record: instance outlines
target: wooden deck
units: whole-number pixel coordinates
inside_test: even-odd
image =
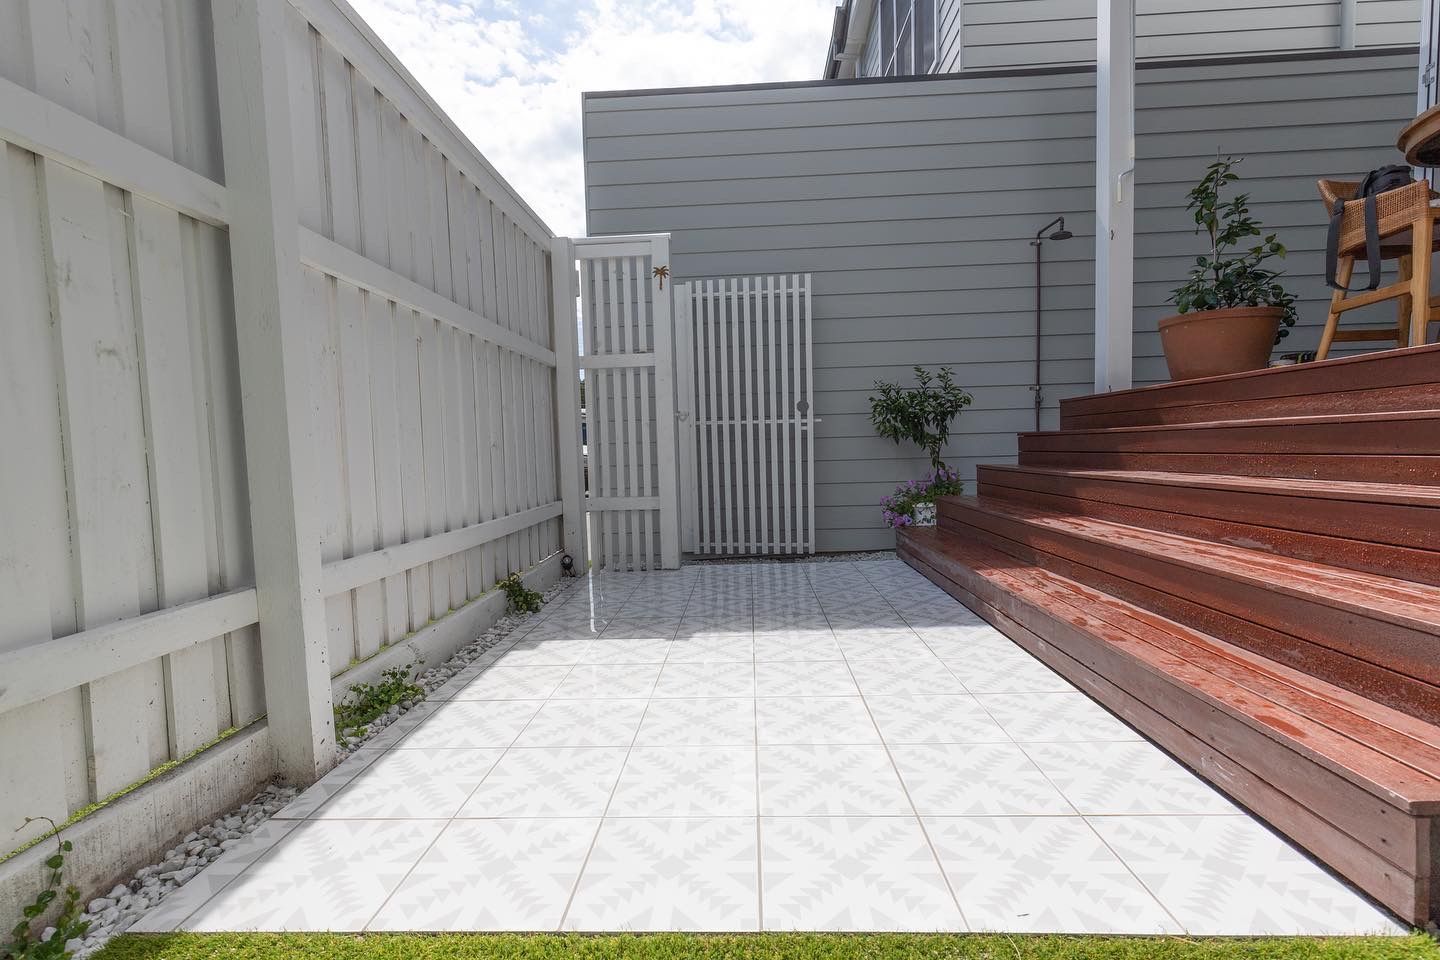
[[[1403,917],[1419,924],[1440,914],[1440,887],[1432,879],[1440,853],[1440,345],[1083,398],[1062,403],[1062,431],[1021,435],[1019,466],[981,467],[978,496],[943,500],[938,529],[902,531],[899,551],[908,562],[1202,775]]]

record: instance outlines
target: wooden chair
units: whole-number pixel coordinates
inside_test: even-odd
[[[1398,346],[1425,344],[1429,321],[1440,318],[1434,311],[1440,304],[1440,298],[1430,296],[1431,254],[1437,248],[1436,221],[1440,210],[1431,206],[1432,193],[1427,182],[1421,181],[1378,195],[1377,204],[1381,259],[1398,261],[1398,280],[1376,289],[1351,292],[1334,290],[1316,359],[1325,360],[1333,342],[1392,341]],[[1337,199],[1347,199],[1342,216],[1336,277],[1340,284],[1349,286],[1357,259],[1365,261],[1364,201],[1352,199],[1358,190],[1359,182],[1322,179],[1317,183],[1328,214]],[[1393,327],[1373,327],[1339,330],[1341,313],[1388,300],[1397,300],[1397,320]]]

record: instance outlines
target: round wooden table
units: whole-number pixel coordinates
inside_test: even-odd
[[[1409,164],[1416,167],[1440,167],[1440,104],[1420,114],[1403,129],[1397,141],[1397,146]]]

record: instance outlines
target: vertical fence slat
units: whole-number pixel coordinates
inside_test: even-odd
[[[757,406],[760,416],[760,434],[757,441],[758,472],[761,498],[760,523],[760,551],[766,554],[772,553],[770,512],[771,500],[770,461],[767,457],[767,446],[773,445],[773,337],[770,327],[772,322],[769,307],[768,284],[765,277],[755,277],[756,291],[757,337],[764,340],[764,377],[757,392]],[[760,368],[760,348],[757,342],[756,365]]]
[[[397,351],[406,347],[407,341],[397,337],[398,320],[393,302],[373,294],[366,294],[362,297],[372,360],[368,369],[372,441],[376,452],[374,471],[379,547],[396,546],[405,540],[405,516],[403,502],[401,457],[395,455],[401,445],[396,361]],[[388,644],[398,641],[409,629],[408,577],[404,572],[382,580],[384,603],[384,639]]]
[[[799,552],[803,544],[804,493],[803,462],[803,439],[800,433],[803,416],[797,408],[802,394],[802,382],[801,371],[802,357],[801,328],[803,323],[798,275],[790,275],[790,313],[794,330],[793,372],[794,376],[794,396],[790,405],[796,424],[794,461],[795,483],[795,507],[794,532],[790,547],[793,552]]]
[[[789,376],[789,357],[792,319],[789,310],[788,286],[785,275],[777,277],[778,289],[778,308],[780,312],[780,378],[782,459],[781,466],[781,512],[778,541],[782,552],[789,552],[793,520],[791,486],[791,450],[793,427],[793,404]]]
[[[809,422],[809,429],[807,433],[806,468],[808,489],[806,537],[803,544],[804,552],[812,554],[816,552],[815,504],[815,445],[817,432],[814,399],[813,332],[814,325],[812,292],[813,282],[811,273],[803,276],[804,288],[805,358],[804,366],[806,379],[807,418]]]

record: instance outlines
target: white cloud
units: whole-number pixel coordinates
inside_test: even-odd
[[[569,3],[556,0],[351,0],[352,4],[478,148],[558,234],[584,235],[584,207],[580,109],[581,91],[816,79],[823,61],[836,0],[591,0]]]

